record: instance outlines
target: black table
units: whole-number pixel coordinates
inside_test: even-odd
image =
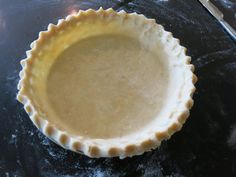
[[[79,0],[53,0],[49,1],[43,0],[0,0],[0,177],[19,176],[35,177],[39,176],[48,177],[58,176],[62,177],[79,176],[97,176],[101,177],[112,176],[139,176],[150,177],[154,176],[167,177],[208,177],[215,176],[236,177],[236,45],[216,21],[200,4],[197,0],[145,0],[124,1],[108,0]],[[32,123],[23,109],[22,105],[16,101],[16,86],[19,79],[18,74],[21,69],[19,62],[25,57],[25,51],[29,49],[29,44],[36,39],[39,31],[44,30],[50,22],[56,23],[59,18],[63,18],[68,14],[82,9],[93,8],[97,9],[101,6],[107,8],[112,7],[117,10],[123,9],[129,12],[141,13],[149,17],[154,18],[176,37],[180,39],[182,45],[188,48],[188,55],[192,56],[193,63],[196,67],[196,73],[199,79],[197,85],[197,91],[194,96],[195,104],[191,111],[191,115],[181,131],[177,133],[168,141],[164,142],[159,149],[131,158],[121,160],[117,158],[107,159],[92,159],[63,149],[52,142],[41,133]],[[227,16],[236,27],[236,3],[231,0],[216,1],[232,14]]]

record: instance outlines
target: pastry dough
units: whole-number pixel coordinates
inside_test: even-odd
[[[38,39],[31,44],[32,49],[27,52],[27,58],[21,61],[23,69],[20,74],[21,78],[18,85],[19,92],[17,98],[23,104],[31,119],[42,132],[57,143],[67,149],[82,153],[91,157],[109,157],[116,156],[123,157],[136,155],[159,146],[161,141],[168,138],[175,132],[181,128],[189,114],[189,110],[193,104],[192,95],[195,89],[196,77],[193,73],[193,67],[190,63],[190,57],[186,56],[185,49],[179,45],[179,41],[172,37],[171,33],[164,31],[163,27],[155,23],[155,20],[149,19],[135,13],[129,14],[123,11],[117,13],[111,9],[104,10],[100,8],[96,11],[90,9],[86,11],[81,11],[77,14],[68,16],[65,20],[60,20],[57,25],[50,24],[47,31],[41,32]]]

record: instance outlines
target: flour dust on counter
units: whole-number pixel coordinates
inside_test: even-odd
[[[236,148],[236,125],[233,125],[231,128],[231,129],[227,142],[229,147],[233,150],[235,150]]]

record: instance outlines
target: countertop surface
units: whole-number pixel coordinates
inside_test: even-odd
[[[213,17],[205,10],[197,0],[136,0],[132,1],[112,0],[78,0],[53,0],[49,1],[43,0],[14,0],[10,1],[0,0],[0,177],[7,177],[15,176],[24,177],[52,177],[57,176],[62,177],[79,176],[86,177],[135,176],[150,177],[154,176],[165,177],[215,177],[219,176],[230,177],[236,177],[236,44]],[[129,12],[141,13],[150,18],[154,18],[176,37],[180,39],[182,45],[188,49],[188,53],[192,58],[192,62],[196,68],[196,74],[199,80],[196,86],[197,90],[194,96],[195,104],[191,111],[191,115],[180,132],[176,133],[170,140],[163,142],[160,148],[136,157],[121,160],[117,158],[102,159],[93,159],[65,150],[52,142],[41,133],[33,124],[23,109],[23,105],[16,101],[17,85],[19,78],[18,74],[21,69],[20,60],[26,57],[25,52],[33,40],[37,39],[38,32],[46,29],[49,23],[56,23],[58,19],[65,17],[69,14],[79,10],[91,8],[97,9],[101,6],[105,8],[112,7],[118,11],[123,9]],[[232,26],[236,26],[236,2],[232,0],[216,1],[227,13],[226,17],[232,22]]]

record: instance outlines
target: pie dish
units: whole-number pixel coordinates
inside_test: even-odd
[[[49,24],[47,31],[40,32],[38,39],[31,44],[31,50],[26,52],[27,58],[21,61],[22,69],[19,82],[17,99],[24,104],[24,108],[35,125],[49,138],[64,148],[84,154],[90,157],[113,157],[117,156],[121,158],[141,154],[159,146],[162,140],[169,139],[171,135],[180,129],[189,115],[189,110],[193,104],[192,96],[195,90],[194,83],[198,80],[193,73],[194,67],[190,62],[191,58],[186,55],[186,49],[179,44],[179,40],[172,37],[171,33],[165,31],[161,25],[156,24],[155,19],[148,19],[142,15],[134,13],[129,14],[124,11],[116,12],[112,9],[105,10],[101,8],[96,11],[91,9],[84,11],[80,11],[74,15],[70,15],[59,21],[57,25]]]

